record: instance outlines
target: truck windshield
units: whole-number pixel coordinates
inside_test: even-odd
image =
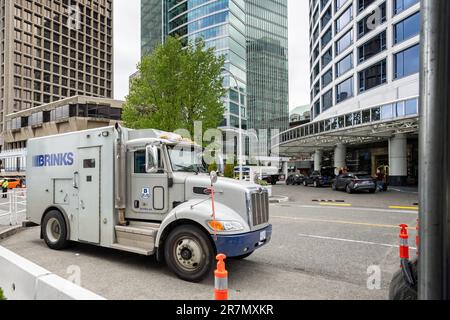
[[[172,165],[173,171],[178,172],[184,172],[205,173],[207,172],[207,168],[205,163],[204,163],[202,150],[198,147],[190,146],[172,146],[168,147],[168,151]]]

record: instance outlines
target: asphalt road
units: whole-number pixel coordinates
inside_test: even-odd
[[[414,248],[416,213],[413,208],[402,210],[388,208],[394,206],[412,204],[415,194],[393,193],[388,195],[392,202],[384,199],[388,194],[364,195],[345,195],[346,203],[321,203],[311,201],[319,195],[329,198],[337,195],[330,190],[309,188],[293,191],[293,187],[275,186],[274,194],[293,192],[290,203],[271,205],[271,214],[274,231],[272,242],[244,261],[228,261],[227,268],[230,273],[230,298],[239,300],[257,299],[387,299],[388,287],[393,274],[398,269],[398,225],[405,222],[412,227],[410,245]],[[109,299],[211,299],[213,295],[213,276],[199,284],[183,282],[172,275],[164,264],[157,263],[153,257],[144,257],[86,245],[77,244],[65,251],[50,251],[39,238],[39,228],[32,228],[0,242],[3,246],[63,277],[68,278],[71,265],[79,267],[81,272],[81,285]],[[368,270],[381,270],[381,289],[368,290],[367,282],[369,277]],[[416,252],[411,249],[411,256]]]

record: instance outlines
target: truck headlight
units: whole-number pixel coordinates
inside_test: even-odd
[[[208,221],[208,226],[214,231],[220,231],[218,232],[225,231],[240,231],[244,230],[244,228],[242,224],[238,222],[234,221]]]

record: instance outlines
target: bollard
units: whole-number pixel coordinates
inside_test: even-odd
[[[403,224],[401,225],[400,226],[401,229],[400,234],[400,259],[403,260],[409,260],[409,246],[408,241],[409,237],[408,232],[408,225]]]
[[[218,261],[217,265],[217,269],[215,271],[215,300],[218,301],[224,301],[228,300],[228,273],[225,267],[225,263],[224,261],[227,257],[223,254],[219,254],[216,258]]]

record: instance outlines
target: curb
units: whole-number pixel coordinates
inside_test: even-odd
[[[18,225],[20,226],[15,226],[8,228],[5,230],[4,231],[0,231],[0,240],[3,240],[17,233],[23,229],[22,226]]]
[[[282,203],[289,202],[289,197],[281,196],[274,196],[269,198],[269,203],[274,204],[278,203]]]

